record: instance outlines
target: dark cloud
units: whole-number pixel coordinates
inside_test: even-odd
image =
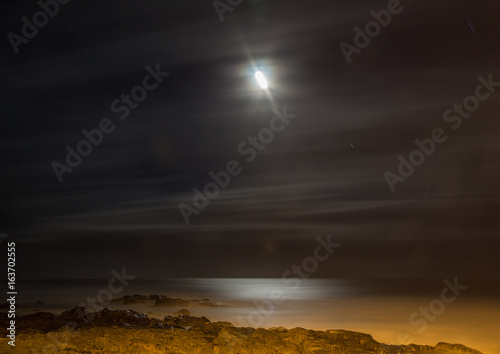
[[[405,9],[348,65],[338,45],[343,41],[353,43],[354,28],[371,20],[370,11],[384,9],[388,2],[294,1],[278,4],[267,1],[245,1],[221,22],[209,1],[159,2],[69,2],[16,56],[5,36],[2,45],[2,168],[2,232],[10,232],[24,247],[23,265],[32,277],[105,277],[111,268],[127,265],[143,277],[168,276],[278,276],[314,248],[316,237],[331,234],[342,243],[342,250],[316,276],[373,277],[498,277],[498,231],[499,193],[498,92],[488,100],[455,132],[442,120],[443,112],[475,91],[478,76],[500,78],[497,21],[494,16],[499,6],[490,2],[403,3]],[[386,170],[397,172],[398,155],[408,156],[415,147],[414,140],[429,138],[433,128],[445,128],[449,138],[392,194],[383,175]],[[81,130],[96,128],[104,117],[112,119],[117,128],[59,184],[50,164],[55,160],[63,163],[66,144],[74,147],[83,138]],[[234,158],[244,170],[187,226],[178,208],[179,203],[190,203],[194,188],[201,188],[210,181],[209,172],[222,170]],[[123,122],[110,109],[111,102],[142,82],[147,65],[171,73]],[[238,153],[238,145],[269,125],[274,105],[298,116],[251,163]],[[19,32],[22,18],[39,10],[34,3],[9,3],[1,33]],[[258,65],[269,73],[271,101],[253,84],[253,65]]]

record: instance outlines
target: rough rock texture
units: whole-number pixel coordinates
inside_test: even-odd
[[[16,319],[16,328],[20,333],[51,332],[67,328],[78,329],[89,327],[110,327],[114,326],[121,327],[144,328],[183,328],[154,318],[150,318],[146,315],[132,310],[111,310],[106,308],[96,313],[88,312],[82,307],[76,307],[68,311],[63,312],[61,315],[57,316],[51,313],[41,312],[24,316],[18,316]],[[8,319],[6,313],[0,314],[0,326],[8,326]]]
[[[164,320],[167,324],[185,327],[190,327],[196,325],[201,325],[210,322],[207,318],[203,316],[201,317],[197,317],[185,315],[179,315],[174,317],[172,316],[165,316]]]
[[[80,308],[75,308],[58,316],[46,313],[40,313],[23,317],[18,319],[20,325],[16,341],[16,352],[23,353],[182,353],[212,353],[216,354],[237,353],[273,353],[362,354],[481,354],[480,352],[458,344],[439,343],[436,347],[420,345],[387,345],[379,343],[367,334],[342,330],[314,331],[301,328],[287,329],[280,327],[267,329],[243,327],[235,327],[227,322],[211,322],[204,317],[198,318],[186,315],[176,317],[166,316],[166,321],[151,319],[146,315],[130,310],[122,310],[116,311],[105,309],[91,317]],[[68,320],[74,320],[76,330],[60,325]],[[8,339],[0,338],[0,348],[6,348]],[[189,330],[178,325],[182,323],[188,323]],[[0,321],[4,326],[5,316],[0,316]]]

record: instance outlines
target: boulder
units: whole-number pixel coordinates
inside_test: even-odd
[[[191,315],[189,311],[186,309],[181,309],[173,313],[175,315],[184,315],[189,316]]]

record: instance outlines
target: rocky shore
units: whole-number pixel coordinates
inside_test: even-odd
[[[76,307],[57,316],[51,313],[42,312],[17,318],[16,322],[18,330],[15,352],[26,353],[177,353],[201,354],[206,353],[310,353],[353,354],[357,353],[384,354],[431,354],[481,354],[480,352],[460,344],[439,343],[435,346],[421,345],[390,345],[379,343],[367,334],[343,330],[314,331],[301,328],[286,329],[281,327],[268,329],[244,327],[236,327],[228,322],[210,322],[207,318],[191,316],[188,310],[181,310],[160,320],[132,310],[111,310],[106,308],[96,313],[89,313],[82,307]],[[0,317],[1,326],[7,326],[8,318],[3,312]],[[0,348],[8,348],[7,338],[0,339]]]

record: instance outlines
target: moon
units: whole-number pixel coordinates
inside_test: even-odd
[[[264,75],[261,71],[257,71],[255,74],[255,77],[259,85],[262,89],[266,89],[268,86],[268,84],[266,79]]]

